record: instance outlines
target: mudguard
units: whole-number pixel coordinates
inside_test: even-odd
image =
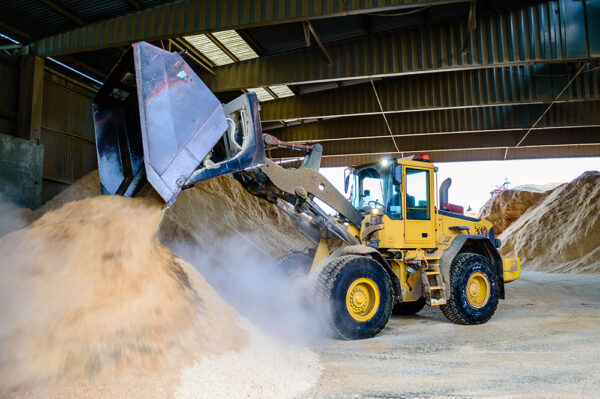
[[[450,287],[450,270],[452,262],[457,254],[461,252],[472,252],[477,253],[486,257],[491,261],[496,270],[498,279],[498,297],[503,300],[505,297],[503,274],[503,268],[502,259],[498,251],[488,237],[481,235],[462,235],[457,234],[440,258],[440,269],[446,287]],[[450,290],[446,289],[446,300],[450,295]]]

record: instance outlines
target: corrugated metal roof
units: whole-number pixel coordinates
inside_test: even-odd
[[[258,100],[261,102],[273,100],[274,98],[266,89],[262,88],[249,88],[248,91],[256,93]]]
[[[79,24],[38,0],[3,0],[0,9],[0,21],[7,25],[27,34],[34,39],[38,39],[75,28]],[[125,0],[51,0],[54,4],[87,23],[94,22],[129,13],[137,10]],[[166,0],[138,0],[143,9],[170,2]],[[18,32],[2,32],[14,36],[18,36]],[[24,42],[28,41],[26,37],[15,37]]]
[[[204,34],[199,34],[201,35],[185,36],[184,38],[197,49],[214,63],[215,65],[219,66],[229,64],[235,61],[230,57],[222,50],[212,41]]]
[[[134,9],[129,3],[123,0],[115,1],[106,1],[102,2],[92,1],[70,0],[51,0],[57,5],[85,21],[91,21],[109,18],[128,13],[133,11]]]
[[[246,30],[251,36],[261,47],[265,51],[265,56],[301,48],[305,46],[305,42],[302,24],[300,23],[292,23],[273,26],[258,27]]]
[[[269,89],[273,92],[280,98],[289,97],[294,95],[294,93],[290,90],[288,86],[284,85],[277,85],[275,86],[270,86]]]
[[[245,42],[235,30],[226,30],[226,31],[213,32],[214,37],[232,53],[241,61],[251,59],[259,57],[254,50]]]
[[[311,22],[322,42],[327,43],[336,41],[349,39],[361,36],[367,35],[369,32],[365,24],[362,16],[357,15],[340,18],[317,20]]]
[[[26,0],[11,0],[2,2],[0,17],[0,21],[21,31],[35,38],[46,36],[50,35],[54,33],[64,31],[74,27],[74,23],[51,8],[38,1]],[[27,38],[19,37],[22,42]]]

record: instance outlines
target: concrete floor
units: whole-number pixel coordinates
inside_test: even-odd
[[[488,323],[476,326],[460,326],[448,322],[438,309],[427,307],[416,316],[406,317],[393,316],[385,330],[376,338],[359,341],[328,341],[317,348],[325,369],[318,383],[305,397],[345,398],[480,397],[600,397],[600,275],[566,275],[524,272],[520,279],[506,286],[506,300],[500,302],[497,312]]]

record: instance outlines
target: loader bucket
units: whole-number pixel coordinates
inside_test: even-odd
[[[242,118],[238,115],[252,113],[247,110],[234,110],[233,115],[226,115],[219,101],[178,53],[171,53],[141,41],[131,47],[111,72],[106,82],[96,96],[93,106],[99,170],[102,193],[135,196],[145,183],[149,182],[169,206],[183,188],[198,181],[224,174],[260,166],[266,161],[259,122],[242,126]],[[251,108],[253,96],[247,96],[245,106]],[[258,118],[258,107],[256,103],[256,114],[250,117]],[[210,169],[210,173],[199,173],[205,169]]]

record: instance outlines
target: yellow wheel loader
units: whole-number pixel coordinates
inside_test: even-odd
[[[314,288],[310,298],[318,306],[340,338],[361,339],[375,336],[384,328],[391,314],[414,315],[426,305],[437,306],[450,321],[459,324],[481,324],[491,318],[505,293],[504,284],[520,277],[519,258],[502,258],[496,249],[500,246],[490,222],[465,216],[460,208],[448,202],[449,178],[436,190],[436,167],[423,155],[407,158],[392,158],[346,169],[345,182],[346,197],[318,172],[323,147],[286,143],[261,132],[258,101],[254,93],[245,94],[223,106],[178,53],[171,53],[141,41],[126,52],[96,96],[93,107],[101,189],[104,194],[135,196],[148,182],[170,206],[180,191],[199,181],[231,173],[249,193],[280,206],[296,223],[299,229],[314,245],[282,260],[282,266],[292,273],[310,275]],[[290,148],[306,152],[299,168],[285,168],[266,158],[265,149],[276,147]],[[317,199],[332,207],[338,214],[330,215],[319,205]]]

